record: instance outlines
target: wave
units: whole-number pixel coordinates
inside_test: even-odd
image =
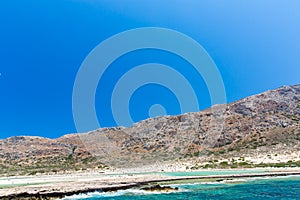
[[[96,198],[103,197],[114,197],[119,196],[142,195],[146,195],[161,194],[165,194],[177,192],[183,192],[184,190],[173,191],[167,192],[147,191],[140,189],[129,189],[125,190],[119,190],[115,192],[92,192],[84,194],[79,194],[66,197],[61,200],[77,200],[93,198],[98,197]]]

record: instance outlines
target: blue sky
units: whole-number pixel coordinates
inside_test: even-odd
[[[0,139],[15,135],[36,135],[54,138],[67,133],[76,132],[72,114],[72,93],[74,81],[81,64],[90,51],[102,41],[115,34],[129,29],[143,27],[162,27],[177,30],[191,37],[203,46],[213,59],[219,69],[224,81],[228,102],[234,101],[247,96],[285,85],[300,84],[300,63],[299,59],[300,51],[300,11],[300,2],[296,0],[285,1],[281,0],[252,0],[246,1],[231,0],[193,1],[167,0],[161,1],[151,0],[130,0],[124,1],[102,0],[30,0],[26,1],[2,0],[0,4],[0,93]],[[172,94],[168,90],[157,85],[149,85],[139,89],[133,96],[130,108],[135,121],[147,118],[148,109],[152,104],[159,103],[164,104],[170,114],[179,114],[178,103]],[[148,62],[157,62],[167,64],[173,67],[186,65],[173,55],[153,50],[145,50],[117,60],[115,65],[125,65],[129,67]],[[98,116],[106,127],[115,125],[108,107],[109,102],[109,93],[112,82],[120,72],[111,71],[101,80],[106,86],[104,93],[97,92],[96,99],[96,112],[104,111]],[[205,84],[200,80],[198,88],[201,94],[201,110],[210,106],[210,100]],[[152,93],[159,93],[160,98],[155,97]]]

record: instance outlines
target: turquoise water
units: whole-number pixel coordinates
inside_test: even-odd
[[[251,170],[247,169],[245,170],[223,170],[207,171],[202,171],[184,172],[165,172],[161,173],[162,175],[173,176],[200,176],[217,175],[225,175],[240,174],[244,174],[259,173],[263,173],[267,172],[267,170],[261,169],[255,169]]]
[[[97,192],[93,193],[77,195],[65,199],[90,200],[102,199],[109,200],[174,200],[187,200],[208,199],[212,200],[223,199],[227,200],[232,199],[262,200],[269,199],[291,199],[300,200],[300,176],[296,177],[276,178],[268,179],[264,178],[258,179],[241,179],[239,183],[198,183],[192,184],[172,185],[175,187],[179,187],[179,191],[172,193],[157,193],[145,192],[138,189],[134,189],[124,190],[116,192],[106,193]]]

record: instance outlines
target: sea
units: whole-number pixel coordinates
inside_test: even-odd
[[[179,191],[167,193],[153,192],[147,192],[140,189],[135,189],[121,190],[114,192],[97,192],[75,195],[63,199],[66,200],[94,200],[98,199],[113,200],[182,200],[217,200],[221,199],[228,200],[236,199],[255,200],[267,200],[271,199],[294,200],[300,200],[300,176],[291,176],[287,177],[266,177],[256,178],[238,179],[216,182],[203,182],[185,183],[169,185],[170,186],[179,188]]]

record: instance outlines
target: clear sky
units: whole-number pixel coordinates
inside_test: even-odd
[[[213,59],[219,69],[224,81],[228,102],[234,101],[241,98],[285,85],[300,84],[300,0],[212,0],[208,1],[196,0],[133,0],[122,1],[106,0],[18,0],[1,0],[0,5],[0,96],[0,139],[16,135],[36,135],[54,138],[64,134],[76,132],[72,114],[72,95],[74,80],[82,62],[91,50],[97,46],[100,42],[115,34],[129,29],[143,27],[162,27],[177,30],[191,37],[203,46]],[[169,114],[179,114],[178,103],[170,91],[158,85],[147,85],[138,90],[132,97],[130,108],[135,121],[147,118],[149,106],[158,103],[164,104]],[[133,53],[117,60],[115,65],[125,65],[129,68],[136,65],[151,62],[161,63],[176,67],[187,65],[182,60],[165,52],[154,50],[146,50]],[[104,93],[96,93],[96,109],[104,126],[116,125],[111,116],[108,97],[113,83],[121,71],[108,71],[106,76],[101,81],[105,83]],[[210,106],[210,100],[205,84],[200,81],[198,88],[201,94],[200,110]],[[159,99],[151,93],[159,94]]]

